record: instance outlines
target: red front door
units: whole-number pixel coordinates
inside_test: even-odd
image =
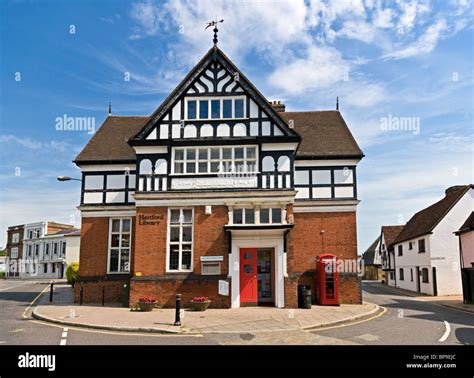
[[[241,305],[246,306],[253,305],[257,305],[258,299],[257,291],[258,287],[257,270],[257,263],[258,259],[257,254],[257,248],[242,248],[240,251],[240,299]]]

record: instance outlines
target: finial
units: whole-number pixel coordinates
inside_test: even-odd
[[[336,110],[339,110],[339,98],[337,95],[336,100]]]
[[[214,21],[208,22],[206,28],[205,26],[205,30],[210,27],[213,26],[214,26],[213,33],[214,31],[214,35],[213,40],[214,46],[216,46],[218,42],[218,38],[217,33],[218,33],[218,29],[217,27],[218,23],[223,23],[224,20],[222,19],[218,21],[216,16],[216,20]]]
[[[112,111],[111,102],[109,102],[108,114],[111,115],[112,115]]]

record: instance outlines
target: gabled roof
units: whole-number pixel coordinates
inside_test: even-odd
[[[204,71],[208,68],[211,63],[216,62],[220,63],[231,75],[238,74],[238,84],[243,88],[247,95],[257,103],[268,115],[273,122],[278,125],[283,133],[288,136],[293,136],[297,138],[298,136],[286,123],[258,90],[221,50],[215,44],[193,68],[155,111],[140,131],[135,134],[131,141],[136,141],[144,139],[153,128],[158,121],[163,118],[166,114],[179,99],[194,83]]]
[[[451,187],[446,190],[444,198],[432,205],[418,212],[409,220],[404,228],[393,243],[395,244],[424,235],[431,233],[436,226],[446,215],[451,209],[464,195],[469,189],[474,187],[474,185],[455,186]]]
[[[108,116],[100,127],[95,133],[91,139],[74,160],[76,164],[95,162],[113,162],[118,163],[135,162],[136,157],[135,150],[126,142],[141,129],[149,118],[148,116]]]
[[[395,225],[393,226],[382,226],[381,232],[384,236],[384,240],[387,250],[392,250],[393,248],[393,243],[397,237],[401,232],[405,226],[403,225]]]
[[[374,264],[376,249],[380,241],[380,237],[378,237],[367,249],[363,254],[362,256],[362,260],[363,260],[365,265],[372,265]]]
[[[328,110],[326,111],[316,111],[286,112],[278,113],[288,122],[293,121],[294,125],[294,130],[303,137],[302,141],[297,152],[297,158],[301,159],[322,158],[362,158],[364,155],[357,143],[339,111],[337,110]]]
[[[469,216],[463,224],[458,231],[455,232],[456,236],[457,235],[473,230],[474,230],[474,212],[471,212],[471,214]]]
[[[303,112],[286,112],[278,113],[286,120],[293,120],[294,130],[303,138],[297,153],[297,158],[304,159],[320,158],[324,159],[333,158],[360,158],[364,156],[349,130],[341,115],[338,111],[307,111]],[[150,117],[146,116],[108,116],[89,142],[73,161],[78,164],[95,163],[133,163],[136,159],[135,151],[127,142],[141,130]]]

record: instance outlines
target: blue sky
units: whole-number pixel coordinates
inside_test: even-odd
[[[46,220],[79,223],[79,182],[58,183],[55,178],[60,174],[78,177],[80,173],[71,161],[92,136],[86,131],[62,131],[55,128],[56,117],[95,117],[97,128],[105,118],[109,100],[116,115],[149,115],[211,46],[212,32],[203,30],[205,22],[218,17],[225,20],[220,29],[219,45],[269,100],[284,100],[288,110],[311,110],[334,109],[336,96],[340,97],[341,112],[366,155],[358,167],[358,193],[361,201],[358,212],[359,253],[377,237],[381,225],[405,222],[417,211],[441,198],[449,185],[473,183],[473,4],[468,0],[424,1],[277,1],[73,1],[1,1],[0,112],[0,246],[5,245],[7,225]],[[418,127],[403,131],[383,128],[383,123],[390,118],[410,117]]]

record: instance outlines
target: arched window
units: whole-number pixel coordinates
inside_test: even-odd
[[[263,158],[262,165],[262,170],[266,172],[275,170],[275,162],[272,156],[267,156]]]
[[[226,137],[230,136],[230,129],[228,125],[226,124],[220,124],[217,128],[217,136],[220,137]]]
[[[157,174],[162,175],[167,173],[167,164],[166,160],[162,159],[158,159],[156,162],[155,167],[155,174]]]
[[[210,124],[206,124],[202,126],[200,130],[200,136],[203,137],[212,137],[213,135],[213,128]]]
[[[282,172],[283,171],[290,171],[290,160],[288,156],[280,156],[278,160],[278,171]]]
[[[195,138],[197,135],[197,131],[196,126],[195,126],[191,124],[190,125],[186,125],[184,129],[184,138]]]
[[[238,123],[234,125],[233,129],[233,133],[234,137],[245,136],[246,136],[247,132],[245,125],[241,123]]]
[[[150,160],[149,159],[145,159],[141,161],[140,164],[139,168],[140,174],[152,174],[152,164]]]

